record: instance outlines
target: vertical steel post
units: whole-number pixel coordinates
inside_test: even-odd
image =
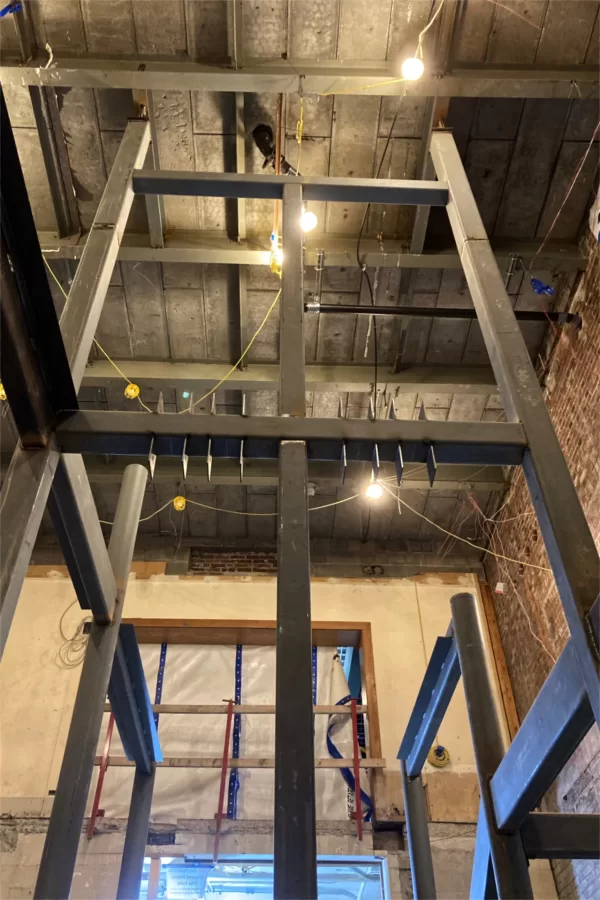
[[[497,831],[495,817],[489,784],[504,755],[504,740],[496,698],[486,663],[484,638],[475,598],[472,594],[456,594],[451,600],[454,634],[457,645],[484,814],[484,819],[479,819],[478,829],[486,826],[489,840],[489,849],[498,896],[502,900],[526,900],[533,897],[524,848],[519,833],[503,834]],[[479,864],[485,870],[480,857]]]
[[[127,827],[122,860],[117,891],[117,900],[138,900],[140,892],[141,883],[153,794],[156,771],[155,764],[149,774],[136,770],[132,791]]]
[[[436,900],[436,891],[431,848],[429,837],[427,808],[424,788],[421,775],[412,778],[408,776],[406,760],[400,760],[405,808],[406,830],[408,842],[414,900]]]
[[[274,867],[274,897],[278,900],[314,900],[317,896],[315,792],[312,688],[312,643],[310,597],[310,573],[306,443],[302,441],[281,441],[279,460],[279,484],[276,693]],[[284,260],[282,282],[280,345],[280,414],[296,416],[305,416],[305,371],[304,367],[302,234],[300,228],[303,189],[291,181],[284,189],[283,212],[283,244]]]
[[[596,720],[600,724],[600,706],[598,636],[586,618],[600,592],[600,563],[596,547],[557,437],[525,343],[517,322],[454,140],[450,133],[436,132],[432,136],[431,153],[438,178],[447,183],[450,196],[447,211],[484,340],[498,384],[508,420],[521,423],[526,433],[529,449],[525,454],[523,467],[566,617],[577,650],[579,662]]]
[[[147,478],[147,470],[142,465],[130,465],[125,470],[108,551],[117,587],[117,601],[112,622],[107,625],[92,624],[50,820],[34,895],[39,900],[62,900],[69,896],[103,714],[106,695],[118,638],[124,600]]]

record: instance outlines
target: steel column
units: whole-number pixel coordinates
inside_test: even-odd
[[[408,776],[406,762],[401,759],[400,764],[402,778],[406,823],[406,832],[408,843],[414,900],[436,900],[436,891],[431,849],[428,828],[428,817],[424,786],[420,774],[412,778]]]
[[[303,255],[301,221],[303,199],[303,188],[293,179],[289,179],[283,190],[283,226],[282,230],[284,261],[282,273],[281,322],[280,337],[280,411],[283,416],[306,416],[305,384],[305,351],[303,318],[304,320]]]
[[[95,622],[108,625],[114,612],[117,590],[94,500],[82,457],[77,455],[63,454],[58,463],[48,504],[55,530],[58,536],[81,607],[92,611]]]
[[[453,137],[449,132],[435,132],[432,138],[431,152],[438,178],[448,183],[450,195],[447,211],[487,349],[509,420],[522,422],[530,446],[523,461],[524,470],[569,627],[574,639],[579,661],[596,720],[600,724],[600,697],[598,665],[598,635],[594,635],[583,619],[600,593],[600,563],[595,543],[575,489],[527,349],[519,328]]]
[[[479,818],[481,825],[487,827],[490,853],[499,900],[510,898],[521,900],[533,897],[526,858],[519,834],[505,835],[497,831],[493,805],[489,785],[489,781],[500,764],[504,754],[504,739],[494,691],[486,664],[483,633],[475,599],[473,594],[456,594],[451,601],[454,633],[458,651],[481,794],[484,819]]]
[[[117,891],[117,900],[138,900],[140,892],[141,883],[156,772],[156,768],[153,764],[150,774],[136,770],[132,791],[124,846]]]
[[[275,751],[274,896],[279,900],[316,900],[316,834],[312,686],[309,535],[308,523],[306,445],[301,441],[285,441],[281,443],[280,462],[278,552]]]
[[[76,389],[80,386],[110,280],[117,257],[119,244],[126,226],[134,195],[131,184],[133,172],[145,159],[150,143],[150,127],[148,121],[136,120],[128,123],[102,197],[60,321],[63,339]]]
[[[593,723],[593,713],[579,667],[573,639],[570,639],[546,680],[492,779],[490,785],[498,828],[514,830],[522,824],[531,810],[538,804]]]
[[[282,440],[279,449],[277,623],[276,666],[274,877],[274,897],[278,900],[317,899],[315,790],[312,685],[312,653],[310,559],[307,477],[307,443],[302,440]],[[302,247],[299,218],[302,200],[302,188],[289,182],[284,194],[283,250],[284,256],[282,294],[280,305],[280,414],[288,421],[306,425],[305,412],[305,385],[302,291]]]
[[[147,471],[143,466],[132,465],[125,471],[108,550],[118,591],[117,604],[112,622],[107,625],[92,624],[54,801],[34,895],[39,900],[63,900],[69,895],[102,720],[106,695],[118,638],[124,599],[147,477]]]
[[[27,451],[18,446],[13,455],[0,494],[0,518],[2,525],[2,539],[0,543],[0,655],[3,654],[20,593],[46,504],[60,455],[55,449]]]
[[[497,900],[498,897],[490,853],[490,846],[489,833],[483,804],[480,800],[477,827],[470,890],[470,900]]]

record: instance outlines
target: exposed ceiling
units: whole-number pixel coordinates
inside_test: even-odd
[[[36,47],[50,49],[59,68],[60,57],[146,59],[157,56],[231,67],[251,60],[297,60],[392,61],[413,44],[434,8],[430,0],[251,0],[228,2],[194,0],[28,0]],[[240,304],[237,266],[145,261],[134,254],[116,265],[96,336],[103,348],[142,389],[143,401],[154,409],[162,392],[165,412],[185,407],[186,369],[177,377],[144,378],[139,362],[206,363],[205,378],[236,360],[240,347],[254,332],[275,296],[279,282],[266,265],[240,266],[248,295]],[[442,114],[453,131],[487,230],[506,259],[529,255],[549,229],[598,120],[598,100],[582,98],[575,78],[567,99],[521,99],[518,79],[505,98],[454,97]],[[132,90],[56,87],[55,98],[76,200],[76,235],[61,240],[28,87],[10,83],[4,89],[38,229],[53,271],[67,292],[77,264],[74,258],[90,227],[128,118],[139,113]],[[582,0],[448,1],[438,36],[432,28],[425,61],[443,68],[517,66],[543,72],[548,68],[586,72],[598,62],[598,4]],[[476,321],[396,318],[378,320],[378,406],[382,413],[393,398],[400,418],[415,418],[423,408],[430,419],[503,421],[503,411],[493,381],[460,390],[478,372],[489,372],[489,360]],[[433,103],[424,97],[305,94],[301,174],[372,177],[377,171],[395,113],[400,108],[380,177],[421,177]],[[160,168],[261,173],[263,160],[249,133],[260,121],[275,125],[277,93],[249,93],[237,94],[155,89],[150,97]],[[308,394],[308,415],[366,417],[374,374],[373,334],[368,316],[306,315],[306,362],[327,367],[319,390]],[[445,535],[386,496],[377,509],[359,500],[313,513],[310,533],[316,538],[389,541],[408,551],[437,550]],[[266,250],[274,216],[272,202],[247,200],[242,222],[226,200],[165,198],[166,245],[194,247],[207,238],[235,239],[240,224],[249,248]],[[469,491],[484,512],[494,510],[505,486],[502,471],[440,472],[438,487],[430,491],[418,466],[401,495],[413,508],[444,527],[482,541]],[[313,204],[320,221],[310,246],[337,244],[348,266],[325,265],[322,303],[364,304],[371,302],[354,259],[363,206]],[[426,307],[472,307],[463,273],[456,268],[403,269],[395,264],[370,269],[378,304]],[[563,264],[580,236],[595,177],[597,154],[591,153],[555,227],[543,270],[533,274],[555,286],[559,305],[575,279],[577,266]],[[168,509],[141,525],[141,533],[189,538],[275,539],[275,518],[239,516],[188,506],[183,524]],[[247,512],[275,512],[275,476],[263,468],[243,484],[232,484],[235,474],[216,471],[211,485],[199,468],[187,484],[187,495],[213,506]],[[365,230],[365,245],[393,253],[414,247],[414,208],[372,207]],[[83,408],[130,409],[121,384],[96,350],[79,398]],[[208,400],[196,407],[196,414],[242,413],[268,415],[277,412],[276,370],[270,390],[218,390],[212,411]],[[116,504],[121,467],[104,458],[90,462],[90,475],[101,519],[111,520]],[[149,515],[180,490],[180,474],[160,464],[147,494],[143,515]],[[248,378],[260,363],[278,363],[278,319],[272,317],[249,354]],[[445,210],[432,210],[425,238],[425,253],[453,252]],[[365,473],[355,472],[351,486],[341,487],[333,475],[314,477],[315,506],[348,497]],[[516,309],[539,309],[540,302],[519,265],[506,281]],[[284,96],[285,156],[294,165],[297,161],[298,95]],[[148,218],[142,198],[136,198],[128,225],[129,245],[148,248]],[[21,53],[13,16],[0,20],[3,64]],[[545,340],[545,322],[522,322],[523,333],[534,362]],[[360,389],[347,390],[333,366],[350,366]],[[312,264],[305,271],[305,294],[313,292],[315,272]],[[1,450],[8,452],[15,439],[4,426]],[[49,280],[59,312],[65,301],[53,279]],[[420,389],[425,366],[437,389]],[[240,144],[240,118],[246,137]]]

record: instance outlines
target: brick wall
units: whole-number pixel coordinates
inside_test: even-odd
[[[564,331],[552,353],[546,373],[546,401],[572,476],[596,542],[600,545],[600,256],[598,245],[593,244],[588,270],[574,290],[569,309],[582,315],[583,326],[580,332]],[[493,594],[497,617],[519,715],[524,717],[567,639],[568,631],[552,574],[509,563],[502,563],[487,557],[486,574],[493,591],[499,581],[505,584],[505,594]],[[595,726],[560,775],[546,803],[548,809],[590,813],[600,811],[600,739]],[[493,537],[493,548],[502,554],[542,566],[549,564],[523,476],[520,469],[513,483],[508,501],[498,517],[501,523]],[[560,897],[597,898],[600,870],[597,863],[561,863],[554,867]]]
[[[246,574],[251,573],[268,575],[277,573],[277,555],[275,550],[259,550],[224,548],[192,548],[190,553],[189,566],[190,573],[213,575],[236,574]]]

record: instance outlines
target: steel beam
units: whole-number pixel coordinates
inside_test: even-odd
[[[63,454],[60,459],[55,474],[48,505],[75,590],[82,608],[91,610],[95,621],[105,625],[110,622],[114,612],[117,590],[94,500],[82,457],[77,455]]]
[[[61,237],[81,234],[81,225],[65,137],[61,125],[59,107],[55,89],[51,87],[36,88],[30,87],[29,92],[39,138],[59,233]]]
[[[2,539],[0,543],[0,657],[3,652],[44,511],[60,453],[51,448],[34,451],[27,451],[19,447],[14,453],[0,493],[0,520],[2,524]]]
[[[236,273],[237,301],[239,321],[239,351],[235,358],[239,359],[247,345],[249,336],[246,335],[246,326],[248,319],[247,302],[247,272],[244,266],[238,264]],[[238,92],[235,96],[236,122],[236,172],[243,175],[246,171],[246,143],[244,107],[245,101],[244,94]],[[233,44],[235,51],[235,57],[238,66],[241,52],[241,4],[238,0],[234,0],[232,8],[232,16],[234,24]],[[247,232],[246,215],[246,201],[242,198],[237,198],[237,216],[236,227],[238,244],[246,241]],[[240,368],[247,369],[247,361],[243,360]]]
[[[397,757],[405,763],[407,777],[412,778],[419,776],[460,678],[460,668],[456,645],[452,637],[437,638],[437,640],[430,660]]]
[[[148,194],[276,200],[283,199],[284,186],[291,187],[289,176],[280,175],[221,173],[139,169],[133,175],[133,189],[136,194]],[[413,205],[426,202],[431,206],[447,206],[448,195],[445,185],[438,181],[354,179],[331,177],[299,176],[293,179],[293,184],[302,188],[304,199],[308,201],[385,203],[390,204]]]
[[[546,680],[492,779],[490,786],[498,827],[504,830],[514,830],[522,824],[531,810],[540,803],[549,788],[593,723],[593,713],[578,664],[574,642],[571,638]]]
[[[152,248],[148,236],[137,234],[124,234],[118,253],[118,260],[128,262],[155,262],[168,263],[258,265],[270,266],[269,234],[254,238],[252,245],[237,243],[223,234],[189,230],[168,232],[164,248]],[[461,260],[454,248],[438,252],[412,253],[408,251],[405,242],[392,239],[381,242],[367,238],[361,241],[361,260],[370,267],[390,268],[461,269]],[[353,263],[355,247],[347,237],[331,235],[308,236],[305,240],[305,266],[315,266],[319,249],[324,249],[324,267],[345,267]],[[585,270],[588,260],[581,248],[574,244],[548,242],[535,261],[535,271],[573,272]],[[530,266],[539,247],[535,242],[498,240],[491,243],[499,266],[504,271],[515,256],[521,259],[525,270]],[[53,232],[40,232],[39,237],[43,252],[51,259],[80,259],[87,240],[86,234],[76,240],[60,240]]]
[[[477,314],[475,309],[466,308],[403,306],[377,306],[349,304],[315,304],[308,301],[304,305],[305,311],[317,314],[346,314],[372,316],[373,315],[395,317],[433,318],[459,320],[477,320]],[[581,318],[576,314],[559,311],[555,312],[548,312],[537,310],[515,310],[515,317],[517,321],[525,321],[544,322],[553,321],[563,324],[581,323]]]
[[[380,372],[378,376],[378,387],[388,395],[419,393],[456,393],[488,395],[498,393],[493,371],[487,367],[409,366],[396,373]],[[117,357],[116,361],[128,377],[142,388],[152,388],[163,392],[171,388],[180,393],[184,390],[199,396],[219,382],[231,367],[226,363],[178,362],[145,361],[133,359],[122,360]],[[371,393],[373,388],[373,366],[355,365],[332,365],[308,364],[305,372],[306,390],[310,392],[334,392]],[[248,392],[262,390],[279,390],[279,363],[251,363],[243,370],[235,370],[227,380],[227,389]],[[108,361],[100,359],[87,366],[82,383],[83,387],[122,387],[122,379]]]
[[[486,663],[484,636],[475,598],[472,594],[456,594],[451,600],[453,628],[458,652],[481,795],[484,818],[479,820],[482,828],[484,823],[488,833],[489,849],[499,899],[526,900],[533,897],[527,861],[519,834],[506,835],[497,831],[493,804],[489,787],[489,781],[502,761],[504,753],[504,740],[496,698]]]
[[[435,132],[432,138],[431,152],[438,177],[449,184],[450,198],[447,211],[483,336],[509,420],[521,422],[527,435],[529,449],[523,460],[523,467],[569,627],[574,639],[579,661],[597,722],[600,722],[600,696],[598,639],[589,628],[584,618],[600,593],[600,562],[595,544],[552,423],[534,368],[518,325],[453,137],[449,132]]]
[[[147,471],[143,466],[133,465],[125,472],[108,551],[118,590],[118,598],[112,622],[106,626],[93,623],[88,641],[81,676],[36,884],[34,896],[39,900],[62,900],[69,896],[104,709],[105,699],[117,644],[124,599],[147,477]]]
[[[62,335],[74,383],[77,389],[81,382],[116,259],[121,238],[125,229],[134,196],[131,184],[133,171],[144,162],[150,143],[150,127],[148,121],[136,120],[128,123],[102,197],[60,321]]]
[[[155,779],[156,768],[153,764],[150,774],[136,770],[132,791],[124,846],[117,890],[117,900],[139,900],[144,861]]]
[[[521,826],[520,832],[528,859],[591,859],[596,860],[600,858],[600,818],[597,814],[541,813],[531,813]]]
[[[413,777],[408,776],[405,759],[401,759],[400,763],[405,809],[406,833],[408,844],[414,900],[436,900],[436,891],[432,857],[428,828],[428,818],[427,805],[424,786],[420,774]]]
[[[274,861],[274,896],[281,900],[317,900],[315,795],[311,657],[312,653],[309,532],[307,493],[306,447],[303,441],[284,441],[281,446],[280,459],[278,544],[276,679]]]
[[[57,441],[61,450],[68,453],[103,454],[147,457],[153,440],[153,452],[160,456],[182,456],[185,439],[187,456],[206,457],[210,438],[212,456],[239,460],[241,452],[248,459],[276,459],[279,442],[285,440],[303,440],[307,442],[308,460],[341,460],[344,443],[348,461],[371,461],[374,444],[378,444],[380,461],[393,463],[400,442],[405,462],[426,462],[433,444],[438,464],[518,465],[522,459],[525,443],[521,427],[517,424],[436,421],[422,420],[392,420],[295,418],[287,415],[258,417],[132,413],[126,412],[77,411],[67,413],[57,429]]]
[[[151,58],[122,59],[76,58],[56,55],[52,67],[46,69],[47,57],[33,59],[28,65],[6,64],[0,67],[0,79],[4,84],[60,87],[158,90],[275,93],[297,94],[300,84],[305,94],[340,93],[377,96],[398,96],[399,80],[388,63],[365,61],[288,59],[271,61],[246,61],[239,70],[183,62],[179,60],[158,62]],[[598,91],[598,73],[595,66],[575,66],[568,68],[553,68],[510,66],[470,66],[463,64],[450,75],[425,74],[420,80],[402,85],[408,97],[446,96],[451,97],[503,97],[569,99],[572,95],[572,84],[576,82],[583,99],[595,99]]]
[[[204,459],[192,458],[188,463],[185,484],[189,487],[208,485],[217,486],[221,485],[276,486],[278,482],[278,460],[244,460],[243,479],[240,474],[239,460],[227,459],[213,459],[209,478]],[[436,474],[435,491],[476,491],[483,494],[492,491],[503,493],[508,486],[504,471],[501,467],[487,467],[482,471],[480,466],[461,466],[439,465]],[[109,461],[87,457],[86,465],[87,477],[91,485],[103,485],[120,483],[125,467],[138,460],[126,457],[115,457]],[[338,460],[331,462],[310,461],[308,465],[308,480],[316,483],[321,487],[335,487],[341,485],[341,469]],[[172,486],[174,490],[182,482],[182,466],[180,460],[162,457],[155,470],[153,482]],[[431,486],[423,465],[406,464],[400,490],[429,490]],[[346,468],[344,485],[362,487],[370,476],[370,468],[367,463],[351,463]],[[10,458],[4,453],[0,459],[0,478],[5,478]],[[395,474],[394,465],[383,463],[381,469],[382,476]]]
[[[146,202],[150,245],[154,248],[164,248],[165,219],[164,199],[159,195],[146,195]],[[148,152],[146,162],[156,170],[160,170],[160,163],[158,143],[158,134],[156,124],[153,93],[149,90],[145,95],[145,109],[150,128],[151,143]]]

